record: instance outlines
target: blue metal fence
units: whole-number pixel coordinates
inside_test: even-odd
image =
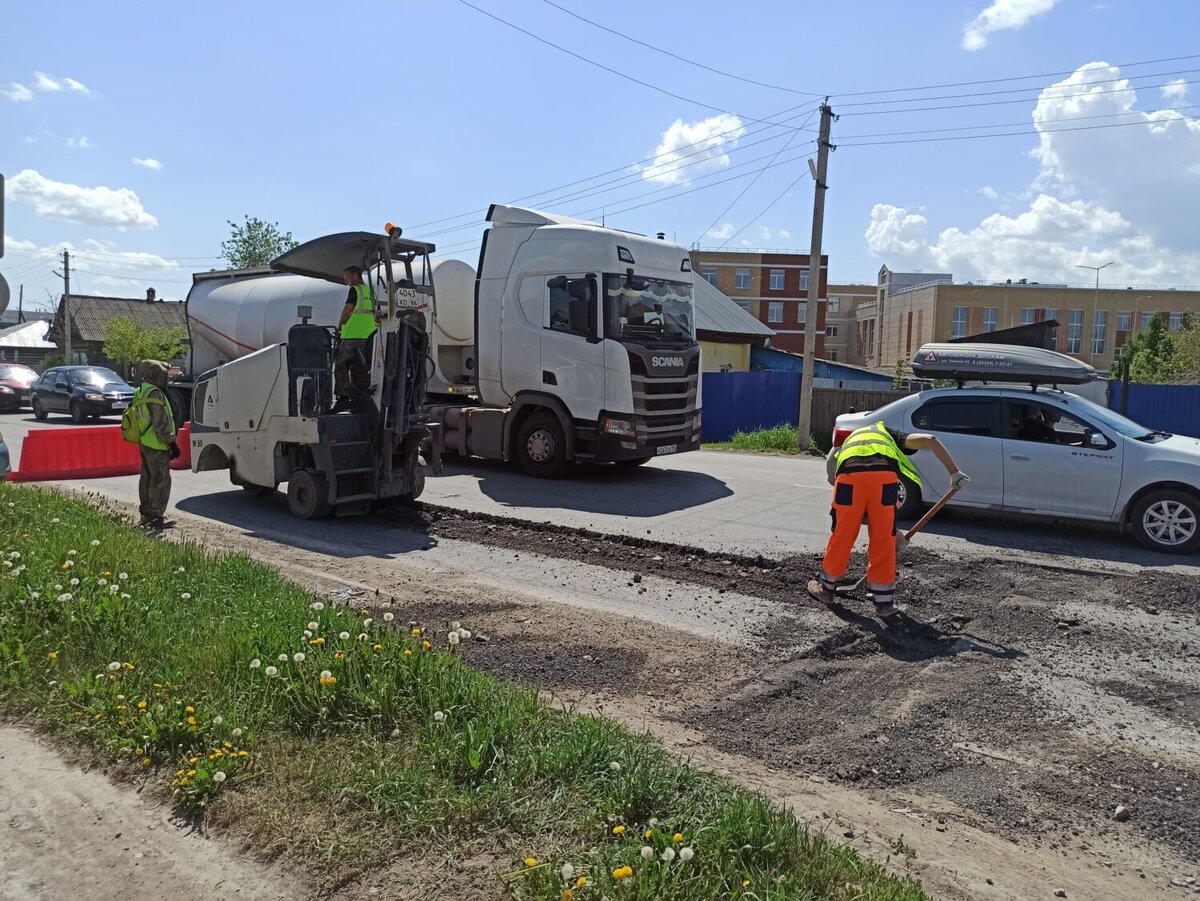
[[[1128,405],[1124,401],[1123,392],[1125,388],[1120,381],[1110,381],[1110,406],[1114,411],[1123,413],[1134,421],[1151,429],[1200,438],[1200,385],[1128,384]],[[704,403],[707,409],[707,396]]]
[[[801,375],[797,372],[746,372],[704,373],[703,378],[703,423],[702,440],[706,442],[728,441],[736,431],[749,432],[782,424],[796,425],[798,421],[799,392]]]

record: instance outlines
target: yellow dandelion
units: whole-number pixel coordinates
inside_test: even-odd
[[[245,750],[239,750],[236,755],[243,758],[248,756],[249,752]]]
[[[406,648],[403,652],[403,656],[408,657],[412,656],[412,650]]]
[[[427,640],[423,640],[421,645],[423,649],[428,650],[432,647],[431,643]]]
[[[653,829],[646,829],[644,832],[644,839],[648,839],[652,838],[653,833]]]
[[[777,880],[779,885],[786,885],[788,881],[787,875],[780,875]]]
[[[197,773],[196,769],[192,769],[187,771],[186,775],[189,777],[194,777]]]
[[[317,646],[324,645],[325,641],[324,637],[319,636],[308,641],[309,646]]]
[[[562,895],[562,901],[573,901],[574,895],[573,891],[569,888],[563,890]]]
[[[49,660],[53,661],[58,659],[58,651],[50,651],[47,655]]]
[[[197,724],[196,717],[190,716],[186,718],[186,722],[189,726],[193,726]]]
[[[747,879],[742,882],[742,887],[744,888],[748,888],[751,884],[751,880]]]
[[[228,741],[224,741],[222,745],[223,749],[230,749],[233,747],[232,743]]]
[[[195,708],[189,705],[185,707],[185,713],[190,714],[195,714]]]
[[[372,646],[372,650],[377,652],[382,650],[383,646],[377,643]]]
[[[123,662],[122,667],[126,670],[131,671],[135,669],[135,665],[129,662]]]
[[[151,759],[147,757],[142,759],[141,764],[142,766],[147,767],[151,765],[152,763]]]
[[[195,756],[189,758],[189,763],[194,765],[198,762],[199,758]]]
[[[579,876],[576,880],[575,884],[577,888],[584,888],[587,884],[587,878],[583,876]]]
[[[337,681],[336,677],[330,676],[328,677],[324,677],[319,680],[321,686],[329,687],[335,685]]]
[[[140,748],[135,748],[133,752],[135,756],[144,756],[145,752],[144,749],[139,747]]]
[[[147,702],[143,700],[137,702],[137,708],[140,710],[145,710],[147,706]]]
[[[421,630],[414,627],[411,631],[411,635],[418,638],[421,634]]]
[[[631,866],[625,865],[614,870],[612,875],[613,875],[614,880],[619,880],[633,876],[634,871]]]
[[[679,843],[684,840],[684,836],[680,833],[676,832],[672,837],[674,842]]]
[[[625,832],[626,828],[624,825],[617,825],[612,828],[612,834],[619,835]]]
[[[334,654],[334,660],[344,660],[344,653],[339,651]]]
[[[531,868],[537,866],[538,862],[536,858],[530,857],[526,857],[524,861],[525,866]]]

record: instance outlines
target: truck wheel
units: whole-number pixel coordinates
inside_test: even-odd
[[[274,494],[277,490],[277,486],[263,486],[245,483],[241,487],[248,496],[255,497],[262,497]]]
[[[1144,546],[1153,550],[1170,553],[1183,553],[1200,546],[1200,502],[1195,495],[1172,489],[1164,489],[1151,492],[1139,500],[1133,509],[1130,520],[1134,536]]]
[[[87,417],[83,410],[82,406],[78,400],[73,400],[70,404],[69,409],[71,418],[74,423],[79,424],[84,423]]]
[[[559,420],[553,413],[543,411],[534,413],[523,421],[516,436],[516,453],[522,467],[528,474],[541,478],[555,478],[566,472],[570,465],[566,455],[566,441]]]
[[[40,421],[47,419],[48,415],[38,399],[34,398],[32,402],[32,411],[35,418]]]
[[[309,520],[326,516],[331,512],[332,507],[328,500],[328,484],[323,476],[307,470],[296,470],[292,474],[288,484],[287,498],[290,511],[298,518]]]
[[[922,499],[921,488],[902,474],[899,478],[898,494],[896,508],[897,519],[908,520],[917,519],[924,504]]]

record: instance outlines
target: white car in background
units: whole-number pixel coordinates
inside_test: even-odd
[[[1179,554],[1200,548],[1200,440],[1149,430],[1114,412],[1078,396],[1045,385],[1051,381],[1044,371],[1027,370],[1029,356],[1049,355],[1036,363],[1088,370],[1092,367],[1051,351],[988,345],[925,345],[914,359],[914,371],[923,376],[964,381],[973,377],[1009,383],[921,391],[871,412],[837,416],[833,442],[837,447],[853,429],[882,420],[888,428],[907,433],[930,433],[940,438],[971,481],[948,505],[1112,523],[1150,549]],[[920,491],[903,477],[897,511],[903,519],[915,516],[923,503],[933,503],[949,489],[949,476],[932,455],[922,450],[911,458],[923,481]],[[1024,359],[1011,368],[998,369],[996,364],[1015,355]],[[984,360],[985,370],[970,368],[969,356]],[[1063,383],[1082,382],[1084,378],[1054,377]],[[1023,377],[1043,384],[1018,387]]]

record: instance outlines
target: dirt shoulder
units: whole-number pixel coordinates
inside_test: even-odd
[[[98,773],[82,771],[20,727],[0,724],[0,820],[5,824],[0,842],[0,872],[5,880],[0,895],[12,901],[69,897],[120,898],[130,901],[160,901],[165,898],[200,901],[221,897],[273,901],[306,897],[294,878],[277,867],[262,866],[222,844],[173,820],[168,806],[142,800],[135,786],[113,784]]]

